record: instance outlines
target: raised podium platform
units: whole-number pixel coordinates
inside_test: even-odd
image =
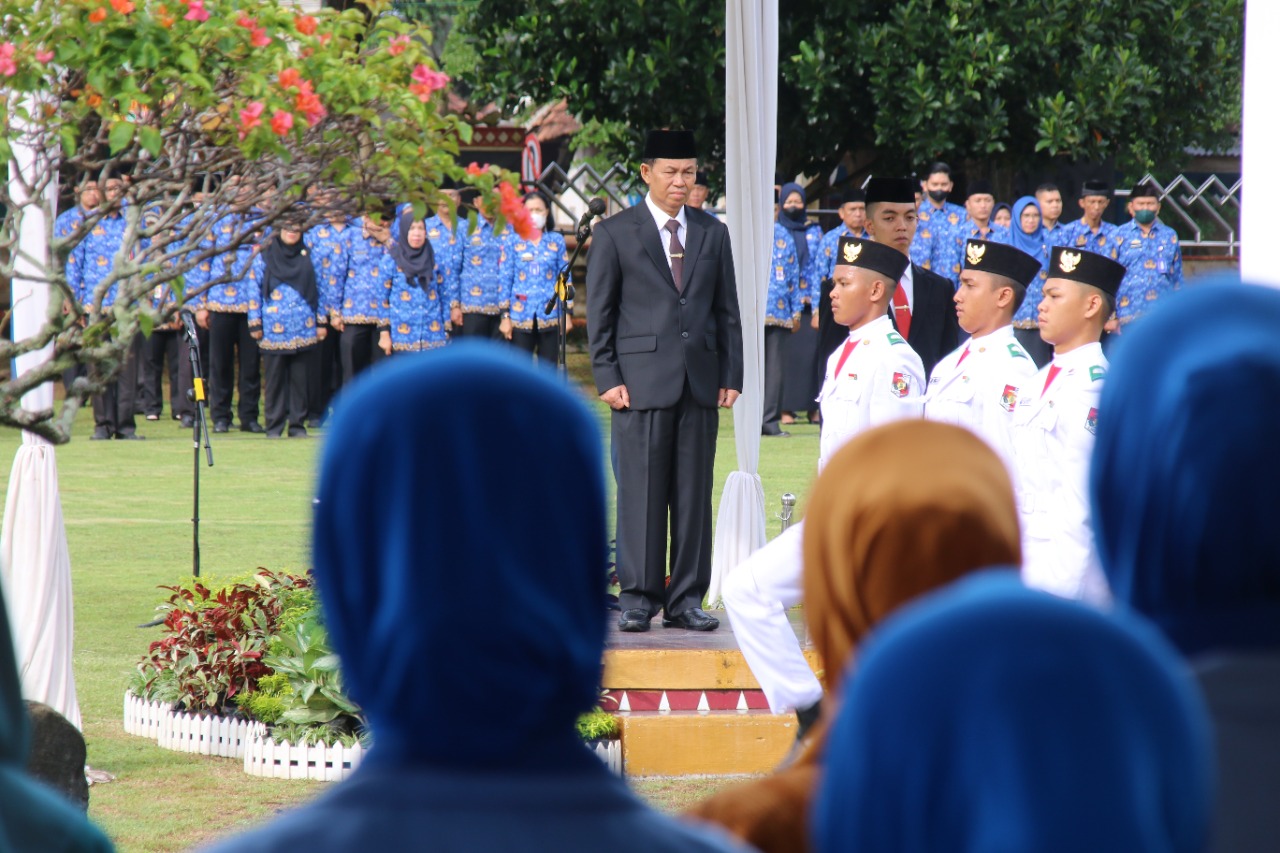
[[[621,722],[624,772],[632,776],[720,775],[762,773],[772,770],[785,757],[795,740],[795,714],[775,715],[770,712],[758,684],[738,648],[732,629],[723,611],[712,612],[722,621],[719,629],[708,633],[662,628],[660,615],[653,620],[650,632],[635,634],[618,632],[615,612],[611,617],[604,662],[602,707],[618,716]],[[805,636],[800,610],[793,610],[789,616],[798,638]],[[806,648],[806,655],[815,672],[821,667],[815,652]]]

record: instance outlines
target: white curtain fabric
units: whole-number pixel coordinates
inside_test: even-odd
[[[728,0],[726,7],[726,157],[728,225],[733,248],[743,332],[745,370],[743,394],[733,409],[738,470],[729,475],[722,495],[713,542],[712,576],[708,594],[709,603],[718,606],[727,574],[766,542],[764,493],[758,470],[761,435],[763,373],[763,320],[772,241],[772,193],[776,146],[778,51],[778,0]]]
[[[0,538],[0,577],[9,614],[24,698],[48,704],[80,729],[81,721],[72,666],[73,616],[70,562],[59,492],[56,459],[53,445],[25,431],[11,471]],[[19,227],[20,256],[16,259],[12,293],[12,330],[15,341],[36,334],[46,323],[51,304],[48,285],[23,276],[42,276],[48,264],[48,235],[52,225],[36,204],[25,207]],[[10,193],[19,205],[26,198],[16,177],[57,167],[43,156],[43,148],[18,142],[10,166]],[[22,397],[23,408],[34,411],[53,408],[55,391],[49,382]],[[18,375],[49,359],[52,346],[16,358],[15,370]],[[47,196],[52,211],[57,187],[51,182]]]
[[[1280,209],[1260,190],[1273,179],[1275,153],[1280,147],[1280,113],[1273,88],[1280,77],[1280,52],[1268,48],[1280,35],[1280,4],[1272,0],[1247,0],[1245,14],[1245,31],[1242,150],[1243,186],[1241,204],[1241,274],[1243,280],[1252,283],[1280,287],[1280,267],[1274,260],[1274,235],[1280,232]],[[1257,187],[1257,192],[1249,193],[1248,186]]]

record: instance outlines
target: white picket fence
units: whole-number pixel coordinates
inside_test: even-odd
[[[283,779],[308,779],[322,781],[341,781],[353,773],[366,751],[359,743],[351,747],[340,745],[293,745],[286,741],[279,743],[266,736],[253,737],[246,746],[243,757],[245,773],[252,776]]]
[[[622,749],[620,740],[614,739],[608,741],[596,743],[592,749],[594,753],[615,775],[622,776],[623,772]]]

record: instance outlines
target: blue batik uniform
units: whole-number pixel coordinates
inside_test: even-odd
[[[389,330],[393,352],[415,352],[443,347],[447,342],[449,306],[445,298],[438,263],[433,281],[425,288],[412,284],[388,254],[382,261],[383,273],[391,282],[389,304],[385,320],[380,325],[380,330]]]
[[[1101,222],[1098,232],[1094,233],[1082,218],[1064,226],[1061,236],[1057,237],[1054,245],[1083,249],[1115,259],[1117,258],[1117,245],[1115,239],[1117,226],[1105,221]]]
[[[952,272],[953,252],[951,242],[954,238],[954,232],[968,219],[964,207],[946,201],[940,210],[926,197],[917,209],[917,229],[909,250],[909,255],[911,262],[958,283],[958,269]]]
[[[1047,269],[1051,252],[1051,245],[1047,242],[1042,244],[1041,251],[1034,254],[1041,263],[1041,270],[1027,286],[1023,302],[1013,316],[1013,324],[1015,328],[1024,329],[1037,329],[1038,307],[1043,298],[1043,287],[1048,277]]]
[[[958,287],[959,278],[962,267],[964,248],[968,240],[972,239],[1011,244],[1011,235],[1008,228],[988,222],[988,230],[984,233],[973,220],[966,218],[951,231],[950,249],[943,270],[934,266],[933,271],[948,278]]]
[[[308,232],[306,241],[316,275],[317,287],[320,294],[320,303],[334,308],[340,304],[348,275],[348,249],[350,241],[348,233],[359,228],[349,220],[341,230],[327,222],[317,225]]]
[[[513,328],[534,332],[535,324],[539,329],[558,325],[560,313],[558,303],[549,315],[542,312],[553,297],[557,273],[569,260],[564,238],[557,232],[544,232],[538,242],[528,241],[513,233],[509,235],[505,245],[501,269],[503,290],[501,301],[509,306],[509,318]]]
[[[66,269],[68,284],[79,303],[86,308],[95,300],[99,287],[112,272],[116,256],[121,251],[127,224],[123,215],[119,213],[102,217],[74,248],[68,258]],[[107,289],[102,299],[102,306],[104,310],[114,305],[119,283],[114,281]]]
[[[458,305],[464,313],[495,315],[507,310],[509,305],[503,302],[503,290],[501,278],[501,260],[507,235],[497,235],[489,221],[478,216],[474,229],[460,238],[461,250],[461,267],[458,292]]]
[[[446,310],[459,304],[459,292],[462,257],[462,246],[458,227],[451,227],[439,215],[428,218],[424,223],[427,231],[427,237],[431,244],[440,281],[441,295],[446,301]]]
[[[800,270],[795,246],[788,229],[775,222],[773,247],[768,279],[768,293],[766,299],[765,325],[791,329],[799,319],[802,309],[799,293]]]
[[[815,263],[818,267],[817,272],[820,281],[832,278],[839,241],[841,237],[852,237],[856,236],[863,239],[870,239],[865,229],[859,235],[855,235],[844,223],[828,232],[822,237]]]
[[[85,218],[85,211],[77,205],[57,216],[54,223],[53,234],[55,239],[64,240],[71,236]]]
[[[327,325],[330,308],[321,295],[315,311],[291,285],[275,281],[270,293],[263,300],[254,300],[248,314],[248,323],[251,331],[262,331],[262,337],[258,344],[261,351],[268,354],[297,352],[318,344],[317,328]],[[265,262],[260,255],[254,258],[244,282],[244,287],[256,287],[261,295],[261,283],[266,275]]]
[[[823,233],[820,226],[813,224],[806,228],[804,237],[808,248],[808,264],[802,267],[798,266],[798,278],[796,289],[797,311],[802,310],[804,304],[812,304],[820,298],[822,274],[822,249]],[[792,240],[796,240],[794,232],[784,229]]]
[[[200,306],[212,312],[246,314],[260,302],[256,284],[250,282],[248,278],[256,252],[251,242],[247,241],[237,248],[212,256],[200,264],[196,279],[202,285],[226,275],[230,280],[211,286],[203,295]],[[253,214],[227,213],[215,222],[210,234],[201,245],[202,250],[229,246],[234,236],[252,226]]]
[[[1057,245],[1061,245],[1061,241],[1064,237],[1066,233],[1066,225],[1059,220],[1052,229],[1044,227],[1047,244],[1050,248]]]
[[[340,295],[341,303],[337,310],[345,324],[364,325],[377,325],[386,319],[391,281],[384,260],[390,258],[384,246],[376,240],[364,236],[361,223],[357,222],[343,232],[347,236],[347,277]]]
[[[1116,229],[1117,259],[1127,270],[1118,292],[1116,302],[1116,316],[1122,326],[1144,313],[1158,299],[1182,286],[1182,262],[1179,238],[1174,230],[1156,219],[1146,234],[1134,220]]]

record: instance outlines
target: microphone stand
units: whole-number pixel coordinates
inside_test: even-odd
[[[200,577],[199,517],[200,448],[203,439],[209,468],[213,466],[214,462],[208,427],[204,378],[201,373],[198,337],[193,316],[188,311],[181,311],[181,316],[188,345],[193,387],[187,391],[187,399],[195,403],[196,411],[193,423],[193,576]]]
[[[567,264],[563,266],[557,275],[554,293],[544,309],[544,315],[549,315],[559,306],[557,356],[557,368],[564,378],[568,380],[567,359],[567,303],[573,300],[576,294],[574,286],[570,282],[572,267],[592,231],[590,216],[580,223],[576,232],[577,244]]]

